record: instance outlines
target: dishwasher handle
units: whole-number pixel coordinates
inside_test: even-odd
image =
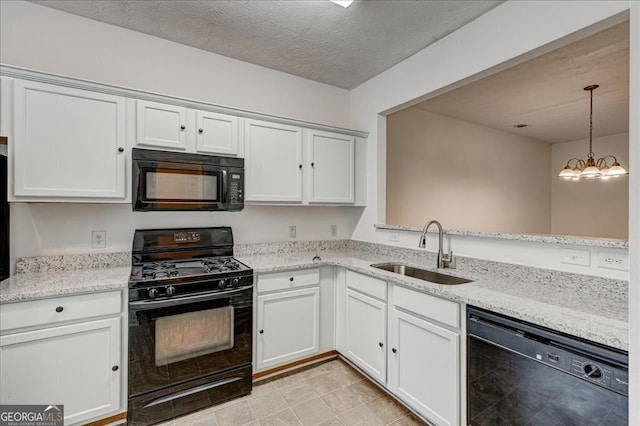
[[[534,358],[536,354],[536,341],[528,336],[525,332],[521,330],[499,325],[476,316],[470,315],[467,330],[470,337],[476,337],[488,343],[493,344],[523,355]]]

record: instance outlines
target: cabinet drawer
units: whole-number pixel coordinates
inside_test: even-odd
[[[423,293],[407,289],[396,285],[393,290],[393,304],[400,308],[414,313],[426,318],[431,319],[455,328],[460,328],[459,317],[459,312],[460,306],[458,303],[446,300]]]
[[[358,273],[348,270],[346,271],[346,283],[347,287],[354,289],[360,292],[371,296],[383,301],[387,301],[387,282],[382,280]]]
[[[76,320],[105,315],[121,313],[121,291],[88,294],[5,304],[0,305],[0,330],[4,330],[41,325],[50,325],[66,321]]]
[[[289,271],[259,275],[257,279],[258,291],[260,293],[313,285],[319,285],[319,271],[318,267],[313,269],[307,269],[303,270]]]

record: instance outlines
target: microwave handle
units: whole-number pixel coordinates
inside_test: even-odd
[[[224,168],[222,171],[222,198],[221,203],[224,204],[228,204],[228,171]]]

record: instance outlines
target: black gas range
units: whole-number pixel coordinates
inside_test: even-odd
[[[129,282],[129,379],[128,424],[151,424],[160,422],[251,392],[253,269],[233,258],[233,235],[230,227],[205,228],[137,230],[134,235],[131,274]]]

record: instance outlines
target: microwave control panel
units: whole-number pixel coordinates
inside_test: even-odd
[[[233,172],[229,174],[230,179],[229,190],[229,204],[243,204],[243,175],[240,173],[233,173]]]

